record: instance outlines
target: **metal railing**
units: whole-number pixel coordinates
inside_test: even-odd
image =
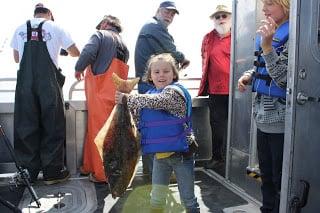
[[[4,85],[0,84],[0,92],[5,92],[9,93],[10,92],[14,93],[15,91],[15,89],[11,89],[7,87],[3,87],[3,86]],[[2,82],[16,82],[16,78],[0,78],[0,83]]]
[[[185,85],[191,94],[191,96],[195,97],[197,94],[199,88],[200,80],[202,79],[198,78],[182,78],[178,81],[182,84]],[[74,96],[74,93],[79,92],[84,98],[84,82],[82,81],[75,81],[70,87],[69,91],[68,92],[68,100],[73,100]],[[0,93],[15,93],[15,83],[14,86],[7,86],[1,83],[4,82],[16,82],[16,78],[0,78]],[[137,87],[135,87],[133,92],[137,92]],[[128,78],[130,79],[134,78],[132,77]]]
[[[198,91],[201,78],[182,78],[178,81],[182,84],[185,85],[191,94],[191,96],[195,97],[196,96]],[[68,97],[69,100],[72,100],[75,92],[80,92],[84,94],[84,86],[81,86],[83,83],[82,79],[81,81],[77,81],[72,84],[69,90]],[[135,93],[137,93],[137,87],[135,87],[133,91]],[[133,79],[133,77],[129,77],[128,79]],[[79,87],[80,85],[80,89]]]

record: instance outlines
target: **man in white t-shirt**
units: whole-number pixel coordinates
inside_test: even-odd
[[[61,48],[65,49],[72,56],[76,57],[80,54],[78,49],[68,33],[62,28],[52,21],[52,14],[50,10],[46,8],[43,4],[40,3],[36,5],[35,12],[40,11],[48,11],[48,13],[40,13],[34,14],[34,18],[30,20],[32,27],[37,27],[41,21],[47,20],[43,25],[42,29],[43,39],[46,43],[50,56],[53,62],[58,69],[58,56]],[[20,62],[22,58],[24,48],[24,44],[27,40],[27,27],[26,22],[17,28],[15,32],[11,42],[11,46],[14,50],[14,59],[16,63]]]
[[[27,168],[30,174],[31,182],[36,181],[39,173],[42,169],[44,178],[44,183],[48,185],[66,181],[70,176],[70,172],[64,168],[64,146],[66,133],[64,109],[64,103],[62,93],[62,87],[64,83],[64,78],[58,65],[58,56],[61,48],[65,49],[73,57],[79,56],[79,51],[69,34],[53,22],[52,12],[41,3],[36,5],[34,12],[34,18],[28,21],[17,28],[10,44],[13,49],[15,63],[20,63],[17,75],[17,80],[15,98],[14,121],[14,145],[15,153],[22,164],[22,167]]]

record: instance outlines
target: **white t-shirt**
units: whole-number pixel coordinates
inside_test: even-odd
[[[48,51],[53,62],[58,69],[58,57],[61,48],[67,49],[74,44],[73,40],[71,38],[70,34],[65,31],[51,20],[47,20],[42,26],[43,41],[45,41],[47,46]],[[18,27],[15,32],[11,41],[11,47],[19,52],[19,60],[21,63],[22,55],[23,57],[24,44],[27,40],[27,24],[25,23]],[[30,20],[32,28],[37,28],[40,23],[46,19],[43,18],[34,18]]]

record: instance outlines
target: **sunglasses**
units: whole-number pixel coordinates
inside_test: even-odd
[[[228,15],[226,14],[219,14],[214,16],[216,20],[220,19],[222,16],[223,19],[227,18]]]

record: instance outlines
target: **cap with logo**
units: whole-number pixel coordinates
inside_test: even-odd
[[[179,12],[176,7],[175,2],[169,1],[166,1],[162,2],[159,6],[159,8],[164,8],[172,10],[175,10],[176,13],[179,14]]]

